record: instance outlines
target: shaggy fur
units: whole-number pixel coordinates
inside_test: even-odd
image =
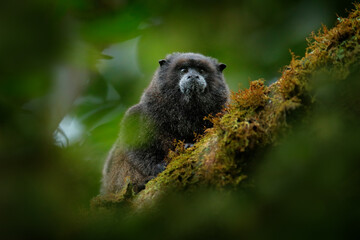
[[[204,117],[210,114],[214,115],[222,110],[229,98],[229,91],[224,79],[222,71],[226,66],[215,59],[194,53],[174,53],[159,61],[160,66],[155,73],[150,85],[143,94],[139,103],[128,109],[122,122],[119,137],[109,154],[103,170],[103,183],[101,193],[117,193],[123,186],[125,177],[129,177],[132,183],[136,186],[138,191],[142,189],[147,181],[165,169],[166,165],[164,160],[170,148],[172,148],[174,139],[182,140],[188,143],[194,143],[194,133],[199,134],[203,133],[205,127],[211,127],[210,121],[204,121]]]

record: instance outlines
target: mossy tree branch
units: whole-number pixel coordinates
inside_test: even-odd
[[[101,207],[121,205],[125,202],[130,204],[137,208],[152,203],[154,198],[170,190],[187,190],[205,186],[215,187],[219,189],[244,187],[250,185],[249,168],[255,161],[258,152],[264,147],[271,146],[288,127],[288,119],[299,111],[302,115],[315,100],[311,95],[311,78],[322,70],[339,79],[345,79],[354,66],[358,66],[360,57],[360,4],[355,4],[355,9],[350,13],[348,18],[339,18],[335,27],[329,30],[325,26],[316,34],[312,34],[308,41],[309,45],[303,58],[297,59],[294,55],[289,65],[285,67],[279,80],[270,86],[265,86],[262,79],[251,82],[248,89],[232,94],[232,101],[222,114],[211,118],[214,127],[206,130],[205,134],[199,138],[194,147],[185,150],[183,144],[178,144],[175,151],[170,152],[168,158],[169,164],[164,172],[160,174],[146,185],[146,189],[142,191],[137,195],[131,193],[131,185],[130,181],[121,193],[107,196],[100,196],[92,200],[93,206]]]

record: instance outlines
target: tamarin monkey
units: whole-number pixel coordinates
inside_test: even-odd
[[[194,143],[194,134],[202,134],[206,127],[211,127],[211,123],[203,119],[210,114],[214,115],[221,111],[229,99],[229,90],[222,73],[226,65],[213,58],[195,53],[174,53],[159,61],[160,66],[156,71],[150,84],[143,94],[139,103],[128,109],[121,123],[119,137],[110,152],[104,165],[101,194],[115,193],[122,189],[125,177],[129,177],[137,192],[144,188],[146,182],[164,170],[166,166],[164,159],[169,151],[173,146],[174,139],[180,140],[190,144]]]

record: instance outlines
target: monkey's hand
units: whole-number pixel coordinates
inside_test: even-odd
[[[148,182],[154,178],[161,172],[165,170],[167,164],[165,163],[167,162],[161,162],[163,163],[156,164],[155,167],[156,170],[155,171],[157,172],[155,176],[153,175],[146,177],[142,183],[138,184],[136,188],[136,192],[138,192],[146,188],[145,187],[145,186],[147,183]]]
[[[167,165],[168,164],[164,161],[155,165],[155,171],[156,175],[160,173],[165,170],[165,169]]]
[[[184,146],[185,149],[189,148],[194,146],[194,144],[192,143],[185,143]]]

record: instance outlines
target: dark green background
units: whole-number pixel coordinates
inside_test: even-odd
[[[359,116],[357,95],[358,75],[351,76],[347,86],[340,87],[333,81],[322,81],[315,87],[320,100],[314,109],[312,118],[297,123],[291,134],[267,154],[254,175],[259,176],[255,193],[220,194],[205,190],[190,196],[170,196],[161,206],[156,214],[147,214],[123,219],[124,211],[115,216],[93,215],[87,212],[89,201],[99,190],[102,164],[118,133],[118,125],[124,112],[130,106],[138,102],[144,88],[148,85],[160,59],[172,52],[197,52],[214,57],[227,64],[224,74],[232,91],[247,87],[250,80],[265,78],[268,85],[280,76],[280,69],[289,63],[291,56],[288,49],[303,57],[307,44],[306,39],[312,31],[316,31],[324,24],[331,28],[336,23],[337,15],[347,16],[345,9],[353,9],[350,1],[322,0],[283,1],[279,0],[261,1],[198,1],[123,1],[119,0],[85,1],[35,1],[9,2],[1,3],[0,14],[0,153],[1,164],[0,185],[1,233],[10,239],[39,236],[60,238],[86,236],[94,238],[106,235],[115,235],[136,238],[143,235],[150,238],[162,236],[182,239],[186,237],[199,238],[228,236],[264,238],[339,237],[350,233],[356,228],[352,224],[359,211],[357,206],[359,179],[358,156]]]

